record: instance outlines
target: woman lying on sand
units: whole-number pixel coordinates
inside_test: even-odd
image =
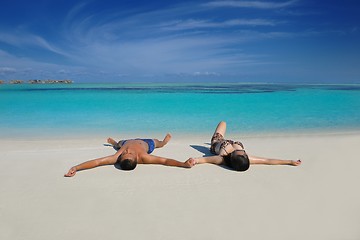
[[[196,164],[206,163],[210,163],[220,165],[225,165],[237,171],[246,171],[251,164],[283,165],[287,165],[298,166],[301,164],[301,160],[288,160],[272,159],[250,156],[246,152],[242,143],[238,141],[228,140],[224,138],[226,130],[226,123],[222,121],[218,125],[212,137],[211,142],[210,152],[217,155],[207,157],[193,158],[189,158],[188,162],[189,161],[195,161]]]
[[[180,162],[176,160],[152,155],[151,154],[155,148],[160,148],[167,144],[171,140],[171,135],[167,134],[161,142],[157,139],[138,139],[122,140],[118,142],[111,138],[108,138],[107,142],[111,144],[117,151],[114,155],[109,156],[88,161],[80,164],[71,168],[68,173],[63,176],[67,177],[71,177],[75,175],[77,171],[93,168],[100,166],[107,165],[112,165],[118,162],[122,170],[133,170],[139,164],[159,164],[169,166],[174,166],[178,167],[191,168],[194,164],[194,160],[190,159],[184,162]]]

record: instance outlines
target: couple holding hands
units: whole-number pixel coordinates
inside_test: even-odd
[[[98,166],[120,164],[121,169],[126,170],[133,170],[139,164],[159,164],[168,166],[172,166],[190,168],[197,164],[208,163],[219,165],[224,165],[237,171],[246,171],[250,165],[256,164],[277,165],[287,165],[298,166],[301,164],[301,160],[288,160],[272,159],[252,156],[248,155],[242,143],[238,141],[229,140],[224,138],[226,130],[226,123],[222,121],[218,125],[211,139],[211,143],[210,152],[215,155],[196,158],[190,158],[184,162],[182,162],[172,159],[151,155],[155,148],[160,148],[166,145],[171,140],[171,135],[168,133],[162,141],[155,139],[136,139],[122,140],[118,142],[111,138],[107,138],[107,142],[113,146],[118,151],[113,155],[88,161],[72,167],[64,176],[67,177],[71,177],[75,175],[77,171],[98,167]]]

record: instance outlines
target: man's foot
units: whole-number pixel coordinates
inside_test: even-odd
[[[171,137],[171,136],[168,132],[167,134],[163,140],[162,143],[163,141],[163,145],[165,145],[170,141]]]
[[[302,163],[300,159],[298,160],[294,161],[290,161],[292,162],[291,165],[296,166],[302,165],[300,164]]]
[[[113,146],[117,144],[117,142],[113,139],[109,137],[107,140],[107,142]]]

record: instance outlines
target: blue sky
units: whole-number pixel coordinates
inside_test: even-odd
[[[36,0],[30,1],[2,0],[0,11],[0,79],[71,79],[77,82],[127,82],[138,81],[142,82],[177,81],[195,82],[200,81],[229,82],[233,81],[248,82],[297,82],[320,83],[349,83],[360,82],[360,2],[356,0],[328,1],[301,0],[243,1],[219,1],[215,0],[201,1],[96,1]]]

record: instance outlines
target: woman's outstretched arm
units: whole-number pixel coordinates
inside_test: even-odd
[[[261,157],[251,156],[249,156],[250,164],[256,164],[273,165],[287,165],[298,166],[301,164],[301,160],[300,159],[296,160],[289,160],[273,159]]]
[[[222,165],[224,161],[223,157],[219,155],[216,155],[212,156],[203,157],[195,158],[189,158],[190,161],[191,159],[195,161],[195,164],[200,164],[207,163],[219,165]]]

